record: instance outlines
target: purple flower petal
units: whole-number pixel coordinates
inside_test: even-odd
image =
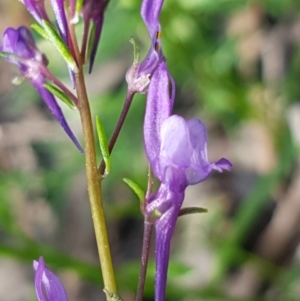
[[[45,265],[43,258],[44,257],[40,257],[38,262],[34,260],[34,268],[36,272],[35,277],[35,287],[37,296],[39,301],[68,301],[67,295],[61,282],[57,276],[49,269]]]
[[[67,22],[64,5],[64,0],[50,0],[52,8],[54,15],[58,28],[61,37],[67,46],[69,46],[68,37],[68,27]]]
[[[43,80],[42,78],[40,82],[36,81],[38,80],[31,81],[31,82],[36,89],[38,91],[45,103],[48,107],[54,116],[60,124],[66,133],[81,153],[83,153],[84,152],[80,144],[70,128],[64,116],[62,111],[55,98],[48,90],[43,87]]]
[[[166,288],[168,267],[169,263],[171,239],[174,231],[176,222],[179,212],[179,210],[175,210],[178,208],[172,208],[161,217],[155,225],[156,233],[156,243],[155,247],[156,257],[156,263],[155,286],[155,301],[164,301]]]
[[[214,169],[221,172],[225,169],[230,170],[232,166],[228,160],[222,159],[215,163],[210,163],[207,154],[207,140],[206,129],[204,125],[200,120],[194,119],[186,121],[181,116],[172,115],[164,121],[161,127],[161,142],[159,158],[159,170],[160,178],[163,182],[176,187],[174,181],[178,181],[177,186],[182,186],[183,180],[180,171],[185,172],[186,185],[192,185],[205,180]]]
[[[48,16],[46,11],[44,1],[46,0],[20,0],[26,7],[29,12],[37,22],[41,25],[42,25],[42,20],[47,20],[45,21],[50,22],[50,20]]]
[[[161,143],[160,138],[160,129],[162,124],[164,120],[170,116],[173,107],[173,103],[174,99],[169,94],[169,88],[170,84],[169,75],[166,66],[163,61],[158,67],[154,73],[151,80],[148,92],[145,116],[144,125],[144,143],[147,156],[154,173],[158,179],[161,179],[161,175],[159,173],[158,166],[159,162],[158,157],[159,156]]]
[[[30,32],[26,27],[22,26],[17,29],[17,30],[13,28],[7,28],[3,34],[2,44],[1,47],[1,51],[12,53],[22,58],[26,58],[31,59],[35,57],[36,53],[35,48],[36,48],[35,43]]]
[[[164,1],[162,0],[143,0],[141,8],[141,15],[145,23],[150,35],[151,39],[155,39],[157,35],[158,32],[160,32],[159,15]]]
[[[189,135],[189,129],[185,120],[181,117],[176,115],[172,115],[163,122],[161,126],[160,132],[161,140],[160,155],[161,167],[164,168],[167,166],[173,166],[181,168],[186,168],[190,166],[190,162],[193,151],[193,148],[190,142]]]
[[[165,184],[161,184],[156,194],[153,195],[147,202],[147,215],[150,216],[155,209],[162,214],[155,222],[156,238],[156,265],[155,288],[155,301],[164,301],[165,292],[170,251],[170,246],[171,238],[173,234],[178,216],[184,197],[184,192],[173,192]]]

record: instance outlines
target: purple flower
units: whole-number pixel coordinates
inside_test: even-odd
[[[40,256],[39,261],[34,261],[33,265],[35,272],[35,286],[37,297],[39,301],[68,301],[66,293],[62,284],[58,277],[49,269],[46,266],[42,256],[41,258]]]
[[[207,154],[207,136],[205,126],[200,120],[194,119],[186,121],[184,118],[176,115],[171,115],[174,98],[174,88],[170,90],[170,86],[175,86],[170,83],[170,77],[163,61],[157,68],[153,75],[149,86],[144,125],[144,143],[147,157],[154,175],[160,180],[161,184],[157,192],[151,196],[146,200],[145,211],[146,218],[152,218],[154,212],[157,217],[155,221],[156,237],[156,274],[155,287],[156,301],[163,301],[164,299],[170,250],[170,243],[180,209],[184,199],[184,193],[187,186],[196,184],[205,180],[211,173],[214,169],[220,172],[224,170],[230,170],[232,166],[230,162],[223,158],[213,164],[209,162]]]
[[[137,92],[142,93],[146,92],[146,88],[150,82],[150,78],[160,63],[165,60],[162,50],[161,45],[161,27],[159,21],[159,17],[163,2],[163,0],[143,0],[141,8],[141,15],[146,26],[148,30],[149,35],[151,39],[151,44],[147,54],[143,61],[140,63],[134,63],[128,71],[126,75],[126,79],[128,84],[129,89],[133,92]]]
[[[163,301],[164,299],[170,248],[170,243],[180,209],[184,199],[184,192],[186,187],[204,181],[214,169],[220,172],[224,170],[230,170],[232,166],[230,162],[223,158],[213,164],[209,162],[207,156],[207,143],[206,130],[204,125],[200,120],[194,119],[186,121],[183,117],[172,115],[163,121],[160,130],[160,136],[156,138],[159,143],[159,148],[153,149],[154,156],[149,161],[155,175],[161,182],[158,191],[147,200],[146,213],[149,217],[155,211],[162,215],[155,221],[156,237],[156,285],[155,289],[156,293],[155,301]]]
[[[82,148],[68,125],[62,111],[55,98],[44,86],[46,82],[46,76],[45,76],[47,69],[47,59],[37,48],[34,40],[30,32],[27,28],[22,26],[17,29],[11,28],[7,28],[3,34],[2,45],[0,46],[0,50],[7,53],[11,53],[13,55],[6,57],[7,61],[14,63],[19,67],[22,75],[28,79],[41,96],[45,103],[58,121],[67,134],[79,150],[83,152]]]
[[[50,0],[54,16],[58,29],[59,34],[62,39],[67,46],[72,50],[74,48],[70,46],[68,25],[65,10],[64,4],[64,0]],[[49,17],[45,8],[44,0],[20,0],[26,7],[29,12],[38,23],[43,27],[44,25],[42,21],[44,20],[53,25]],[[68,67],[70,75],[70,78],[74,86],[74,75],[70,67]]]

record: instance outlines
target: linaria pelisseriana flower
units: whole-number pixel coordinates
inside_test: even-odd
[[[19,68],[22,75],[29,80],[34,87],[38,92],[46,104],[60,124],[70,138],[80,151],[83,152],[82,148],[68,125],[62,111],[55,98],[44,86],[46,82],[45,72],[47,69],[47,58],[38,50],[34,40],[30,32],[27,28],[22,26],[17,29],[11,28],[7,28],[3,34],[2,45],[0,46],[0,50],[3,52],[12,54],[11,56],[7,56],[6,60],[17,65]]]
[[[147,54],[143,61],[140,63],[134,62],[130,69],[128,71],[126,75],[126,80],[128,84],[128,89],[133,92],[144,93],[147,87],[150,82],[150,78],[160,63],[165,60],[162,50],[161,45],[161,27],[159,21],[159,17],[164,0],[143,0],[141,7],[141,15],[144,22],[146,26],[151,40],[151,44]]]
[[[60,280],[50,269],[46,267],[43,257],[39,257],[39,261],[34,261],[33,265],[35,272],[35,288],[37,297],[39,301],[68,301],[66,293],[62,284]]]
[[[207,138],[205,126],[200,120],[194,119],[186,121],[184,118],[176,115],[171,115],[174,98],[174,92],[169,96],[170,78],[163,61],[156,70],[153,75],[149,86],[144,125],[144,141],[147,157],[154,174],[159,180],[161,184],[157,192],[151,196],[146,201],[145,210],[145,214],[148,218],[152,218],[154,212],[157,217],[155,221],[156,237],[156,264],[155,297],[155,301],[164,301],[166,283],[170,249],[170,243],[180,209],[184,199],[184,193],[187,186],[196,184],[205,180],[211,173],[214,169],[220,172],[224,170],[230,170],[232,166],[230,162],[223,158],[213,164],[208,161],[207,150]]]
[[[56,24],[57,24],[58,32],[65,45],[66,45],[72,52],[73,48],[70,44],[69,35],[69,31],[67,21],[64,4],[64,0],[50,0]],[[52,25],[53,29],[55,29],[54,25],[51,21],[46,11],[45,6],[44,0],[20,0],[26,7],[29,12],[33,17],[37,21],[41,27],[44,27],[43,21],[45,21]],[[72,69],[68,66],[70,77],[74,87],[74,75]]]

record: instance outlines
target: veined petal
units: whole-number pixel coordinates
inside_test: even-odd
[[[62,111],[55,98],[43,85],[44,83],[43,78],[32,80],[30,81],[39,93],[47,106],[60,124],[66,133],[81,153],[83,153],[83,150],[80,144],[67,123]]]
[[[162,62],[155,71],[153,75],[150,83],[148,92],[145,116],[144,125],[144,143],[147,156],[152,169],[157,178],[161,180],[161,174],[159,173],[158,162],[159,164],[158,158],[160,151],[161,140],[160,139],[160,129],[162,124],[164,120],[170,116],[173,106],[173,100],[169,93],[169,88],[170,84],[169,75],[166,66],[164,62]]]
[[[17,57],[9,57],[5,59],[10,62],[18,65],[22,74],[23,75],[28,78],[33,78],[40,75],[43,66],[47,66],[48,62],[46,58],[37,48],[34,40],[28,28],[22,26],[17,29],[11,28],[6,29],[3,35],[2,44],[0,48],[2,51],[11,53]]]
[[[3,34],[1,49],[3,51],[12,53],[22,58],[26,58],[31,59],[35,57],[36,53],[36,46],[32,36],[30,32],[26,27],[22,26],[17,29],[17,30],[13,28],[7,28]]]
[[[189,129],[186,122],[184,118],[176,115],[173,115],[168,118],[162,123],[160,133],[161,139],[161,143],[160,156],[161,166],[173,166],[181,168],[185,168],[189,167],[190,163],[190,159],[193,153],[193,149],[189,138]]]
[[[187,120],[187,124],[189,131],[189,140],[191,145],[193,149],[193,153],[190,159],[191,159],[190,166],[187,170],[187,181],[189,185],[196,184],[205,180],[210,174],[214,169],[221,173],[224,169],[231,170],[232,164],[228,160],[223,158],[215,163],[210,163],[208,159],[207,148],[207,135],[205,125],[199,120],[197,119]]]
[[[44,257],[40,257],[38,262],[34,261],[33,265],[36,272],[35,277],[35,287],[37,296],[39,301],[68,301],[67,295],[61,282],[57,276],[49,269],[45,265],[43,258]]]
[[[225,169],[230,170],[232,166],[230,162],[224,158],[215,163],[210,163],[208,159],[207,150],[207,140],[206,129],[204,125],[200,120],[194,119],[186,121],[185,119],[179,116],[173,115],[164,120],[165,121],[161,124],[160,137],[160,154],[158,155],[159,167],[160,180],[169,185],[175,191],[178,189],[185,189],[187,185],[195,184],[204,181],[210,174],[214,170],[221,172]]]
[[[18,31],[13,28],[9,27],[4,31],[2,40],[1,51],[12,53],[14,53],[16,43],[19,35]]]

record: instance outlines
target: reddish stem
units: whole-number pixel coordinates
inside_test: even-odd
[[[133,99],[135,92],[129,91],[127,91],[126,97],[121,113],[114,131],[109,143],[109,153],[111,153],[113,149],[121,130],[127,115]],[[102,159],[99,169],[100,175],[104,175],[105,167],[105,163]]]

